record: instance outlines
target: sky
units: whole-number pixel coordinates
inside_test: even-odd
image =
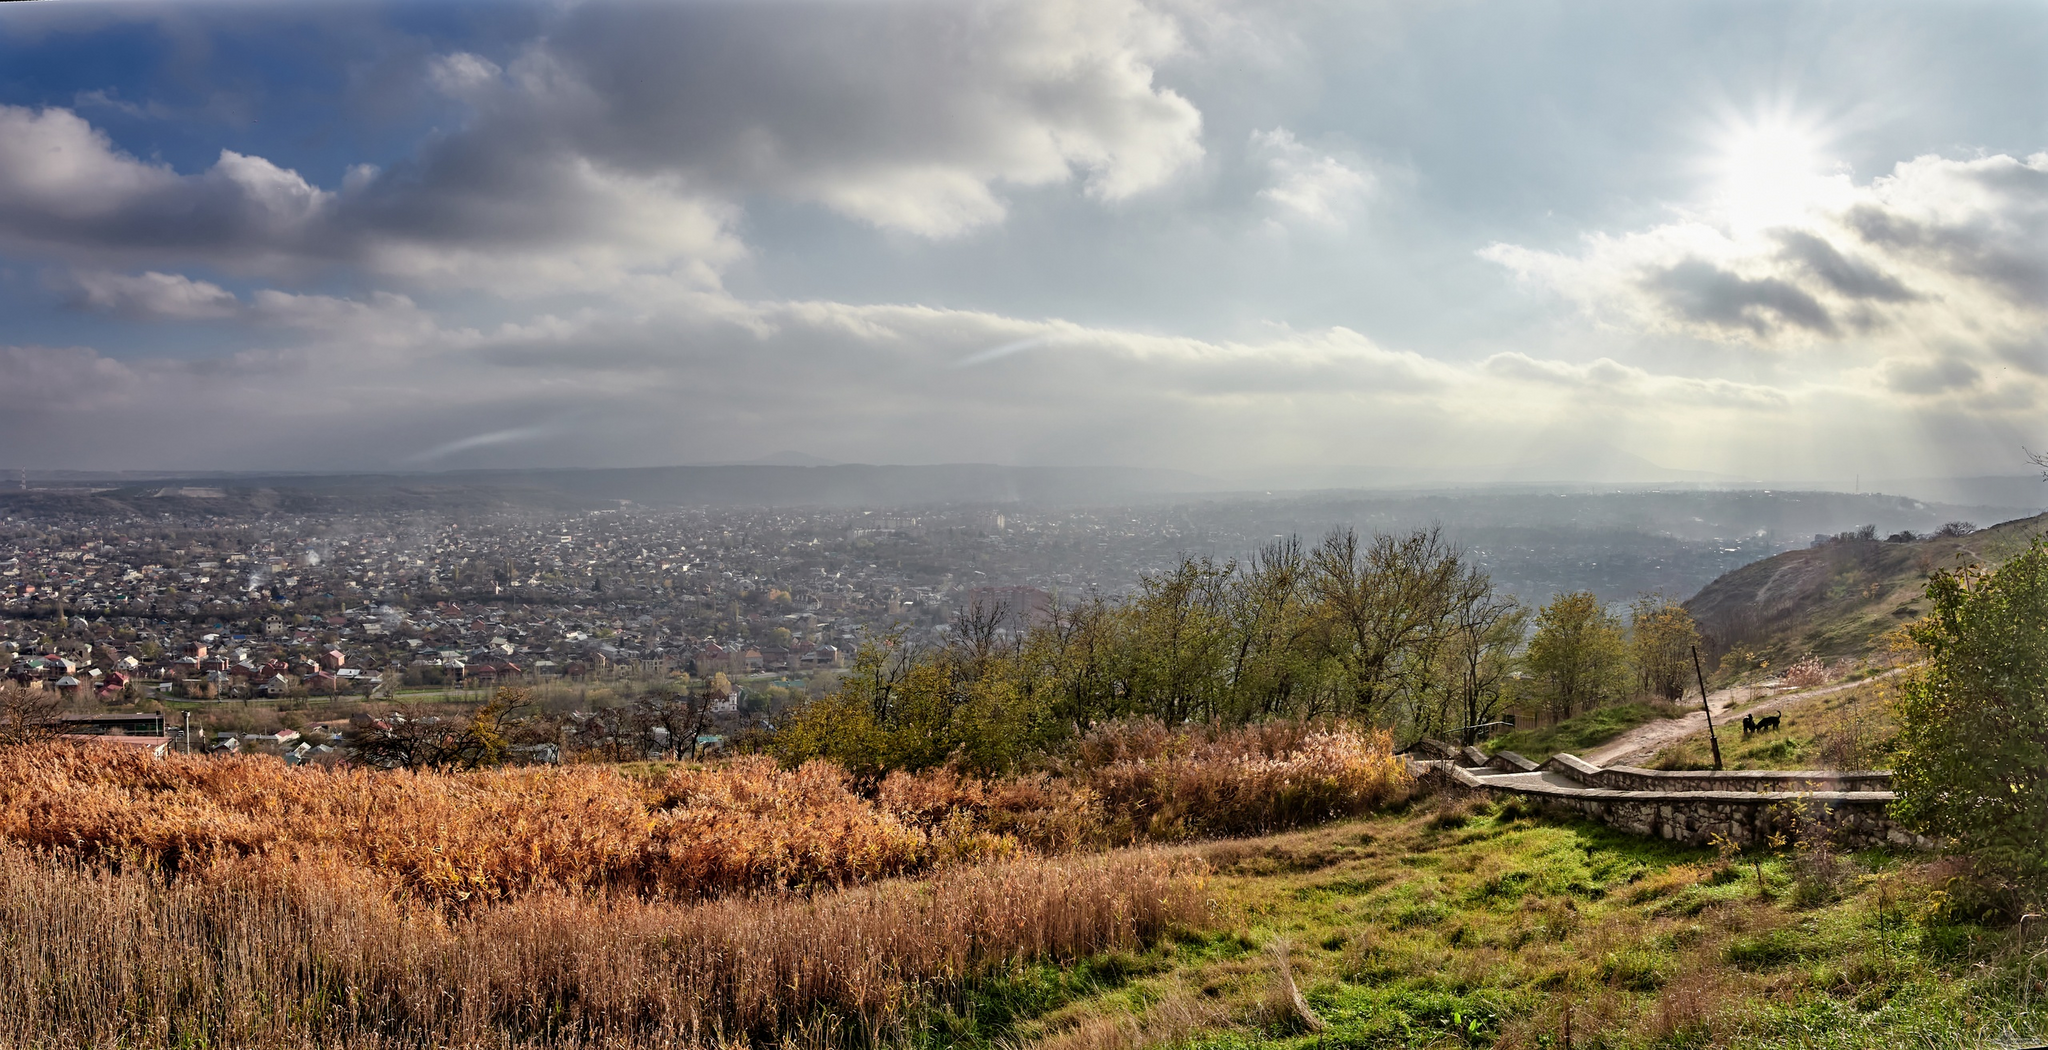
[[[2048,5],[2012,3],[1071,0],[1024,2],[249,2],[48,0],[0,7],[0,467],[44,469],[385,470],[742,462],[786,450],[840,462],[1159,466],[1239,479],[1324,474],[1367,480],[1744,480],[1849,485],[1858,478],[2016,474],[2048,443],[2048,23]]]

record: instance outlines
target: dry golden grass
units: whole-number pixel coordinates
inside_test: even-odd
[[[61,745],[0,751],[0,839],[86,858],[188,873],[259,857],[358,869],[407,896],[445,902],[491,900],[541,889],[625,890],[666,896],[698,896],[744,889],[842,884],[914,870],[927,859],[928,838],[855,794],[842,771],[821,763],[788,773],[757,757],[711,771],[681,770],[649,786],[606,767],[527,768],[454,773],[291,767],[263,757],[151,759],[106,748]]]
[[[403,907],[340,873],[307,865],[250,864],[205,880],[111,870],[0,847],[0,929],[12,930],[0,967],[0,1044],[71,1046],[327,1046],[700,1045],[830,1030],[886,1031],[918,995],[943,991],[989,968],[1024,959],[1065,959],[1147,943],[1172,926],[1199,923],[1206,913],[1200,862],[1154,851],[956,867],[922,882],[889,881],[830,893],[678,904],[544,890],[455,916]]]
[[[1266,833],[1370,812],[1407,793],[1412,784],[1387,732],[1276,723],[1230,729],[1173,730],[1154,720],[1106,726],[1082,740],[1078,753],[1053,774],[982,782],[943,771],[890,775],[879,788],[883,808],[907,822],[938,833],[976,831],[1010,837],[1041,850]]]
[[[995,968],[1140,947],[1208,915],[1203,860],[1146,848],[1099,852],[1127,843],[1283,827],[1370,808],[1408,789],[1385,735],[1292,728],[1179,734],[1141,723],[1100,732],[1059,774],[981,782],[944,771],[888,779],[869,797],[838,767],[819,761],[788,771],[763,758],[634,773],[598,765],[443,773],[287,766],[264,757],[155,759],[88,743],[0,747],[0,986],[0,1046],[288,1047],[836,1045],[872,1041]],[[1112,1037],[1158,1039],[1174,1025]]]
[[[606,766],[426,772],[287,766],[261,756],[152,759],[85,744],[0,749],[0,839],[65,855],[175,872],[197,872],[263,858],[355,870],[403,897],[465,906],[546,889],[624,891],[653,897],[694,898],[740,891],[838,886],[929,869],[937,864],[1010,856],[1022,847],[1051,852],[1289,827],[1369,810],[1406,789],[1406,776],[1385,735],[1289,727],[1188,734],[1141,722],[1094,735],[1063,775],[981,782],[943,771],[889,777],[870,801],[836,765],[815,761],[791,772],[760,756],[638,779]]]

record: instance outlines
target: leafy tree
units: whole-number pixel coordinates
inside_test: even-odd
[[[1332,531],[1311,556],[1312,590],[1318,603],[1325,651],[1338,662],[1349,682],[1348,714],[1371,720],[1383,717],[1411,668],[1412,657],[1432,651],[1466,571],[1458,551],[1443,538],[1438,528],[1418,530],[1404,537],[1377,535],[1364,541],[1352,530]]]
[[[775,751],[783,763],[794,766],[813,758],[830,758],[870,778],[892,769],[921,769],[953,762],[981,774],[1007,771],[1028,755],[1045,752],[1064,737],[1063,727],[1046,706],[1053,692],[1027,680],[1024,664],[1007,655],[978,662],[968,647],[911,651],[897,638],[862,648],[837,690],[797,710],[777,735]]]
[[[1242,563],[1187,555],[1169,571],[1147,574],[1129,599],[1056,603],[1049,618],[1017,639],[999,628],[1001,609],[968,609],[955,623],[946,646],[906,647],[900,639],[863,648],[833,690],[784,721],[776,749],[786,763],[827,755],[865,772],[956,761],[998,770],[1081,735],[1103,720],[1147,716],[1172,725],[1193,722],[1239,725],[1265,718],[1349,717],[1441,736],[1492,716],[1502,702],[1527,616],[1433,528],[1396,537],[1336,530],[1311,549],[1296,539],[1274,543]]]
[[[1931,611],[1906,631],[1927,661],[1903,689],[1898,708],[1901,748],[1894,781],[1900,796],[1896,812],[1910,827],[1958,844],[1990,873],[2008,880],[2030,906],[2039,905],[2048,889],[2048,543],[2038,537],[2029,549],[1994,572],[1975,567],[1934,573],[1926,588]]]
[[[1631,605],[1629,639],[1639,683],[1643,690],[1672,701],[1682,698],[1693,676],[1692,651],[1701,639],[1695,623],[1684,608],[1658,595],[1644,595]]]
[[[1625,688],[1627,653],[1618,618],[1608,614],[1591,591],[1560,595],[1538,612],[1535,631],[1529,643],[1527,661],[1531,672],[1539,678],[1553,716],[1562,717],[1617,699]]]

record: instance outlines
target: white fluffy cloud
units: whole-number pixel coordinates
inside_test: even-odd
[[[1814,182],[1810,196],[1782,222],[1751,229],[1708,212],[1630,234],[1589,236],[1576,253],[1546,252],[1497,243],[1481,255],[1577,302],[1602,322],[1637,331],[1675,334],[1778,351],[1805,348],[1829,354],[1837,366],[1876,361],[1863,378],[1896,392],[1932,396],[1981,390],[2001,368],[2030,390],[2040,377],[2024,366],[2048,316],[2048,153],[2022,158],[2001,155],[1959,160],[1925,156],[1897,165],[1890,174],[1859,185],[1842,175]]]
[[[440,163],[455,163],[468,152],[568,153],[609,169],[671,179],[734,199],[765,192],[814,203],[878,226],[941,238],[998,220],[1005,214],[1002,186],[1042,186],[1079,178],[1093,197],[1113,202],[1158,186],[1201,157],[1201,115],[1186,99],[1154,82],[1154,65],[1182,47],[1174,22],[1130,0],[1057,0],[938,6],[823,5],[796,10],[737,5],[585,5],[503,71],[474,56],[450,56],[435,66],[435,81],[479,108],[480,121],[449,148]]]
[[[135,276],[104,271],[87,271],[71,275],[68,299],[80,308],[114,314],[128,319],[184,321],[233,317],[241,306],[233,294],[211,282],[197,281],[182,275],[150,271]]]
[[[1288,219],[1334,229],[1344,229],[1367,202],[1376,184],[1372,174],[1361,164],[1349,162],[1327,152],[1315,150],[1300,142],[1292,132],[1283,127],[1251,133],[1251,155],[1267,167],[1270,181],[1258,194],[1277,208]]]
[[[105,267],[168,261],[267,273],[280,265],[354,264],[394,277],[500,291],[604,286],[634,272],[681,273],[707,288],[743,250],[733,228],[747,201],[762,196],[814,203],[873,225],[930,237],[951,236],[1003,218],[1005,188],[1075,182],[1107,204],[1162,185],[1201,157],[1201,116],[1187,100],[1154,82],[1153,64],[1181,48],[1173,21],[1129,0],[1067,0],[930,7],[586,4],[571,9],[504,67],[472,53],[445,54],[428,64],[425,81],[472,108],[470,122],[383,170],[355,168],[332,190],[261,158],[224,150],[210,169],[189,174],[131,156],[72,111],[0,106],[0,243]]]

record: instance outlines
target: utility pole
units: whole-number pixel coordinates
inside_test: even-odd
[[[1712,719],[1711,709],[1699,654],[1696,645],[1691,647],[1697,677],[1702,693],[1702,703],[1710,738],[1714,767],[1715,771],[1723,771],[1722,757]]]
[[[191,754],[190,735],[190,717],[191,713],[189,709],[183,713],[184,721],[184,728],[182,736],[185,752],[188,756]]]

